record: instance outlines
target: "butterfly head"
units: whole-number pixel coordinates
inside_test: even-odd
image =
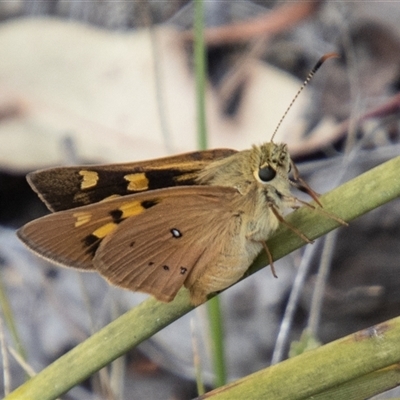
[[[288,173],[292,163],[286,145],[269,142],[259,146],[255,146],[251,149],[242,151],[212,163],[198,173],[197,180],[201,184],[220,186],[229,186],[234,188],[244,195],[251,192],[256,186],[263,190],[272,186],[279,187],[283,192],[288,193],[290,184],[288,177]]]
[[[286,182],[288,179],[288,174],[290,171],[292,163],[288,151],[286,144],[278,144],[271,142],[258,146],[254,146],[252,150],[252,159],[253,175],[258,183],[265,184],[271,183],[278,177],[282,177]]]

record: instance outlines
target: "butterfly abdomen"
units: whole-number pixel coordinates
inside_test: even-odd
[[[190,291],[191,301],[194,305],[198,305],[206,301],[209,294],[223,290],[239,280],[244,274],[262,248],[262,244],[258,242],[242,242],[238,241],[237,245],[233,244],[232,247],[224,249],[227,252],[222,252],[212,261],[203,275],[199,277],[193,282],[189,279],[185,285]]]

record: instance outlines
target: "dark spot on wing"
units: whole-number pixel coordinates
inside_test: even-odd
[[[170,168],[171,169],[148,171],[146,171],[145,175],[149,182],[149,190],[152,190],[162,188],[178,186],[183,185],[192,185],[196,183],[194,179],[190,178],[191,174],[197,171],[197,169],[189,170],[182,170]],[[183,176],[187,175],[187,177]]]
[[[180,273],[183,275],[187,272],[187,268],[183,267],[180,267]]]
[[[141,201],[141,206],[146,209],[148,209],[156,205],[157,203],[157,201],[153,200],[146,200],[142,202]]]
[[[101,242],[101,239],[100,239],[96,236],[92,234],[91,234],[87,236],[82,240],[82,241],[84,245],[86,248],[85,252],[86,254],[90,254],[94,257],[97,250]]]
[[[168,265],[164,265],[163,268],[165,271],[169,271],[170,269]]]
[[[171,233],[174,238],[178,238],[182,237],[182,235],[181,231],[175,228],[174,228],[170,230]]]
[[[122,217],[123,213],[124,212],[119,209],[117,209],[109,212],[110,215],[115,223],[120,223],[123,219]]]

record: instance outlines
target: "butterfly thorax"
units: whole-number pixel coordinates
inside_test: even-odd
[[[249,150],[242,151],[212,163],[199,172],[197,180],[200,184],[216,186],[227,186],[235,188],[242,196],[235,197],[235,206],[238,210],[242,210],[253,232],[258,232],[257,240],[267,236],[278,227],[278,221],[270,209],[272,205],[281,215],[288,206],[286,199],[291,197],[288,175],[291,163],[286,144],[279,144],[268,142],[258,146],[254,146]]]

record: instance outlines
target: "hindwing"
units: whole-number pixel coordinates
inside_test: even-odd
[[[162,189],[115,199],[52,214],[30,222],[18,231],[18,237],[40,255],[61,265],[88,270],[97,270],[108,280],[115,285],[136,291],[142,291],[153,295],[161,301],[171,301],[189,277],[199,276],[230,239],[237,224],[237,213],[232,205],[240,194],[235,189],[226,187],[198,186]]]

